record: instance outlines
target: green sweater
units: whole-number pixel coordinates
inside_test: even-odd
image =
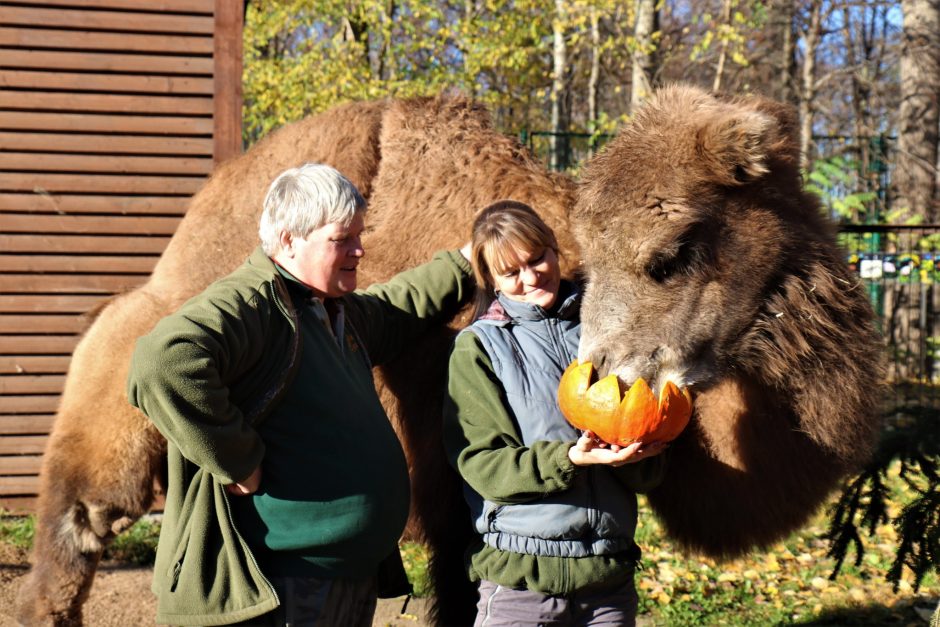
[[[347,334],[343,349],[312,355],[305,351],[311,344],[281,277],[270,259],[258,248],[240,269],[215,283],[162,321],[136,344],[128,382],[129,400],[149,417],[168,440],[169,487],[154,573],[159,623],[209,625],[242,621],[272,610],[280,602],[255,554],[261,548],[242,534],[225,485],[245,479],[264,460],[262,487],[267,463],[280,464],[290,432],[277,434],[270,457],[263,434],[282,415],[302,415],[298,402],[316,396],[324,415],[307,413],[310,420],[327,420],[330,425],[328,440],[299,442],[293,460],[307,463],[292,469],[299,482],[311,486],[303,498],[321,498],[338,509],[363,507],[349,517],[310,520],[305,532],[308,540],[317,533],[311,530],[322,522],[319,550],[343,545],[357,533],[348,528],[334,536],[331,524],[358,525],[394,510],[407,512],[407,477],[402,454],[372,388],[370,361],[377,366],[395,357],[432,324],[453,313],[464,298],[469,281],[469,264],[457,252],[439,253],[432,262],[396,276],[390,282],[339,298],[345,309]],[[371,465],[388,464],[386,481],[399,487],[383,505],[370,509],[374,492],[363,491],[361,500],[330,490],[337,480],[334,473],[328,482],[319,472],[339,473],[343,489],[356,489],[354,476],[362,471],[362,456],[335,445],[340,418],[349,432],[367,425],[380,435],[367,438],[369,452],[387,445]],[[369,567],[359,554],[344,565],[338,549],[321,563],[335,572],[361,572]],[[393,515],[393,521],[368,528],[369,539],[386,546],[395,526],[399,535],[405,520]],[[295,379],[298,372],[313,364],[330,381]],[[275,479],[285,480],[284,468],[271,469]],[[366,479],[377,479],[375,466],[366,473]],[[387,556],[395,540],[385,553],[373,556],[374,563]]]
[[[444,444],[449,458],[465,481],[485,499],[499,503],[516,503],[532,501],[566,490],[577,473],[586,472],[587,468],[574,466],[566,452],[575,442],[541,441],[530,447],[525,447],[514,420],[506,409],[504,392],[485,350],[477,337],[469,333],[458,336],[449,364],[448,389],[444,407]],[[473,581],[485,579],[506,587],[536,591],[544,594],[563,595],[589,590],[609,590],[626,583],[632,576],[636,554],[601,555],[579,558],[571,558],[521,554],[498,550],[479,541],[468,552],[468,574]],[[624,498],[635,498],[633,492],[645,492],[659,484],[664,470],[665,455],[659,455],[639,462],[615,468],[592,468],[593,472],[610,472],[624,486]]]
[[[405,458],[398,439],[374,390],[369,362],[354,329],[365,328],[369,317],[358,297],[331,302],[332,321],[320,300],[310,299],[312,291],[280,268],[299,314],[302,344],[298,376],[270,416],[257,428],[266,448],[260,489],[252,497],[232,499],[236,523],[268,575],[328,578],[360,578],[374,575],[378,560],[395,549],[407,519],[410,489]]]

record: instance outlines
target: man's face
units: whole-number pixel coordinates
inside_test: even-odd
[[[359,211],[348,226],[337,223],[329,223],[313,231],[305,238],[289,235],[281,236],[281,250],[273,257],[279,264],[312,289],[315,295],[321,298],[338,297],[357,289],[357,267],[364,253],[360,237],[364,228],[364,212]]]

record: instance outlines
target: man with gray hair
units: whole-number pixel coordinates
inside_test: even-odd
[[[370,369],[395,357],[429,327],[455,313],[472,287],[466,250],[437,253],[431,262],[400,274],[386,283],[356,292],[366,203],[353,184],[330,166],[310,164],[284,172],[272,184],[265,199],[259,230],[261,245],[239,269],[209,286],[137,341],[127,387],[130,401],[151,419],[168,441],[168,491],[152,586],[158,597],[157,623],[192,625],[371,625],[377,598],[377,573],[383,560],[402,572],[397,544],[409,511],[409,482],[404,454],[375,391]]]

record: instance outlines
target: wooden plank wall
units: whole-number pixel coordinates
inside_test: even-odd
[[[28,511],[34,504],[42,452],[52,423],[72,351],[88,322],[85,314],[112,296],[144,283],[185,211],[188,201],[217,162],[240,152],[242,1],[234,0],[5,0],[0,3],[0,508]]]

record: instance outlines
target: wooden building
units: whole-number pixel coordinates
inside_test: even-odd
[[[244,6],[242,0],[1,0],[0,5],[0,507],[28,511],[37,491],[40,459],[52,422],[72,351],[89,320],[85,314],[110,297],[144,283],[184,213],[190,196],[199,188],[215,164],[241,151],[241,43]]]

